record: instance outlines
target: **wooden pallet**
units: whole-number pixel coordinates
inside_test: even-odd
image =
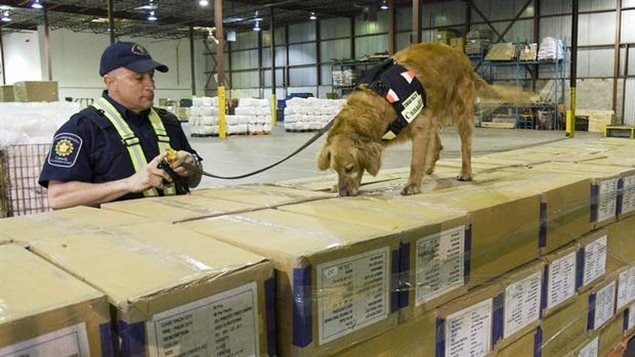
[[[622,126],[608,125],[605,127],[604,136],[607,137],[613,137],[626,138],[635,139],[635,126]]]

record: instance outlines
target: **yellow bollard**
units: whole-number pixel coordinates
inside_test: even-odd
[[[275,94],[271,94],[271,104],[272,120],[271,125],[272,123],[272,132],[274,127],[275,128],[277,121],[277,101],[276,96]]]
[[[225,114],[226,116],[225,107],[226,109],[225,102],[225,90],[224,86],[218,86],[218,100],[219,114],[218,112],[219,118],[219,136],[221,139],[225,139],[227,135],[226,134],[226,127]]]
[[[569,110],[568,109],[566,113],[565,130],[565,136],[569,138],[573,138],[575,133],[575,125],[573,119],[573,111]]]

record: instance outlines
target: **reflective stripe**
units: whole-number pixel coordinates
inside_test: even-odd
[[[137,136],[130,128],[122,116],[110,102],[103,97],[98,99],[95,103],[91,104],[94,108],[103,111],[104,115],[114,127],[120,136],[122,141],[128,152],[136,173],[140,172],[148,163],[143,152],[140,142]],[[149,117],[156,135],[159,139],[158,144],[159,152],[164,152],[169,146],[169,139],[161,120],[157,113],[152,108]],[[165,185],[163,191],[165,195],[172,195],[176,193],[174,184]],[[157,191],[154,187],[142,192],[146,197],[159,195]]]
[[[382,138],[382,140],[391,140],[397,137],[396,136],[394,133],[392,133],[394,132],[389,130],[389,131],[384,134]]]

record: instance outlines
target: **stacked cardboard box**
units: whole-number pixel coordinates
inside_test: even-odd
[[[349,346],[386,332],[398,324],[399,303],[397,291],[391,288],[397,284],[400,243],[399,232],[391,228],[381,229],[360,224],[269,209],[245,213],[222,216],[184,223],[180,225],[194,231],[232,244],[272,259],[277,272],[277,319],[279,330],[279,343],[282,355],[324,355],[337,353]]]
[[[189,354],[247,356],[276,354],[273,283],[273,269],[271,263],[262,257],[167,223],[152,221],[140,222],[138,217],[95,209],[81,208],[23,217],[11,223],[11,235],[15,241],[25,242],[33,252],[105,293],[108,297],[117,327],[118,338],[117,355],[131,356]],[[137,223],[121,223],[136,219]]]
[[[111,356],[113,351],[108,301],[104,294],[77,279],[18,245],[8,244],[0,246],[0,300],[2,304],[0,311],[0,355],[5,356]]]
[[[58,83],[55,81],[24,81],[14,83],[14,97],[16,102],[54,102],[58,101]]]
[[[496,43],[489,46],[488,52],[485,59],[489,61],[510,61],[516,59],[516,46],[512,43]]]
[[[0,102],[12,102],[15,100],[14,93],[14,86],[12,85],[0,85]]]

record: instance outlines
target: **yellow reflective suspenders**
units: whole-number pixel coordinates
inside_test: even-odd
[[[102,97],[92,104],[93,107],[103,112],[104,116],[110,121],[120,136],[123,143],[126,147],[136,173],[140,172],[148,163],[143,152],[139,139],[131,129],[121,115],[112,104]],[[150,121],[158,139],[158,144],[159,152],[163,152],[170,147],[168,135],[159,116],[154,109],[151,109],[149,116]],[[163,191],[165,195],[174,195],[176,191],[173,183],[168,185],[164,185]],[[158,192],[155,188],[151,188],[143,192],[145,197],[157,196]]]

